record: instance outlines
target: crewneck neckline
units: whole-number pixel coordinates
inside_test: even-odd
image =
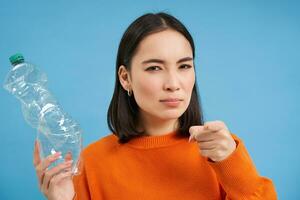
[[[141,149],[147,149],[163,147],[170,146],[178,143],[184,140],[185,138],[184,136],[180,135],[179,134],[177,130],[175,131],[170,132],[163,134],[165,135],[151,136],[140,136],[133,138],[128,142],[127,141],[128,146]]]

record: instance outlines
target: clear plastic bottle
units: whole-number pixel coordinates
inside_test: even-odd
[[[16,97],[21,103],[23,115],[27,123],[31,125],[34,128],[38,130],[37,138],[41,145],[41,157],[44,158],[49,155],[59,151],[63,152],[61,158],[52,164],[50,168],[59,163],[64,161],[64,157],[69,153],[71,153],[73,162],[72,171],[75,175],[79,173],[80,154],[82,149],[82,131],[77,123],[68,115],[63,111],[58,103],[46,87],[47,79],[47,75],[32,64],[25,62],[24,57],[20,54],[15,54],[9,58],[12,65],[12,68],[7,75],[3,87]]]

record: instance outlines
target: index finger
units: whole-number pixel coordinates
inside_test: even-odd
[[[217,131],[221,130],[226,128],[226,124],[225,126],[224,122],[216,120],[217,121],[212,121],[204,123],[204,127],[206,130]]]
[[[205,134],[209,133],[214,132],[216,131],[213,131],[209,129],[208,129],[204,126],[198,125],[200,126],[191,126],[189,129],[189,133],[194,136],[200,134]]]
[[[217,132],[208,129],[204,126],[193,126],[189,128],[190,136],[189,141],[199,141],[197,142],[204,141],[209,141],[214,139],[215,137],[215,135],[211,133]]]

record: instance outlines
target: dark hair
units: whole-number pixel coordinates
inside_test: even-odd
[[[148,13],[141,16],[134,21],[127,29],[123,35],[119,45],[116,63],[115,80],[115,86],[114,91],[107,114],[107,121],[109,128],[119,139],[119,143],[126,143],[132,138],[137,136],[144,135],[145,131],[137,131],[139,108],[134,98],[134,95],[128,96],[126,90],[121,86],[118,75],[119,66],[124,65],[126,69],[130,72],[131,66],[131,61],[140,42],[147,36],[153,33],[162,31],[168,29],[174,30],[182,34],[190,42],[194,59],[195,49],[193,40],[190,34],[184,25],[176,18],[166,13],[161,12],[159,13]],[[203,125],[203,114],[200,101],[197,90],[196,80],[191,97],[190,103],[187,109],[179,118],[179,124],[178,133],[183,136],[189,136],[189,127],[195,125]]]

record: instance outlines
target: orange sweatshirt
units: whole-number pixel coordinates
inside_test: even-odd
[[[186,137],[178,136],[176,132],[172,132],[161,136],[144,136],[132,139],[127,144],[119,144],[115,135],[111,134],[101,139],[85,148],[82,153],[83,161],[83,166],[80,175],[72,177],[76,194],[74,200],[101,200],[105,199],[114,200],[131,200],[135,199],[144,200],[219,200],[223,199],[228,200],[273,200],[277,199],[275,189],[270,179],[260,176],[256,170],[254,165],[241,140],[232,134],[237,146],[236,150],[225,160],[218,162],[210,162],[207,158],[200,155],[199,148],[196,142],[189,143]]]

